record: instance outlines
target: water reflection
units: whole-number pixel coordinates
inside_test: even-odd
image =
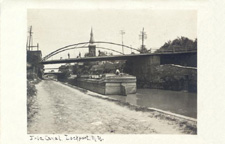
[[[195,118],[197,118],[197,94],[195,93],[190,93],[179,91],[157,90],[159,89],[138,89],[136,94],[129,95],[127,96],[111,95],[109,96],[120,100],[126,102],[136,105],[161,109],[167,111]]]

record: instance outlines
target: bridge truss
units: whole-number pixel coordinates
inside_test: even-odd
[[[54,51],[50,53],[44,57],[43,57],[42,61],[46,61],[47,60],[53,56],[58,54],[62,52],[74,49],[81,49],[88,48],[88,44],[90,44],[90,42],[80,42],[82,43],[78,43],[70,45],[65,46]],[[141,51],[137,49],[129,46],[116,43],[110,42],[100,41],[96,41],[93,43],[102,44],[108,44],[118,46],[122,46],[126,48],[128,48],[134,50],[138,52],[139,52]],[[96,46],[96,48],[101,49],[109,50],[120,54],[125,55],[121,52],[110,48],[104,47],[100,47]]]

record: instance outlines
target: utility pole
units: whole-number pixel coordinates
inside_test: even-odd
[[[123,41],[123,36],[125,33],[125,31],[123,30],[121,30],[120,33],[122,37],[122,53],[124,54]]]
[[[29,33],[27,45],[28,50],[30,51],[31,50],[32,40],[32,32],[33,34],[32,30],[32,26],[30,26],[30,29],[28,33]]]
[[[27,40],[27,45],[26,43],[27,49],[28,51],[32,51],[34,47],[35,48],[36,47],[38,51],[39,49],[39,43],[37,43],[37,46],[33,46],[33,41],[32,34],[33,34],[32,30],[32,26],[30,26],[30,28],[28,32],[29,34]]]

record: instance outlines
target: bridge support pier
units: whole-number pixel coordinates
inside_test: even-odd
[[[160,65],[160,56],[154,55],[155,56],[138,57],[131,59],[127,60],[125,67],[124,72],[136,76],[137,80],[137,86],[139,86],[139,84],[148,80],[151,78],[151,74],[153,73],[153,68],[158,65]]]

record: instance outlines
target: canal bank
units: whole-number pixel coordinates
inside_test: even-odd
[[[101,133],[133,134],[137,133],[142,134],[160,133],[177,134],[197,134],[197,123],[195,122],[182,119],[178,119],[174,117],[163,114],[159,112],[131,105],[114,100],[112,98],[107,100],[99,99],[95,93],[67,84],[63,84],[59,82],[49,81],[44,80],[36,86],[38,91],[37,95],[38,99],[36,103],[37,113],[33,118],[28,128],[28,133],[74,133],[72,134],[79,133],[79,134],[86,133],[90,133],[94,134]],[[47,129],[42,125],[48,125]]]
[[[75,86],[94,92],[98,93],[100,96],[111,98],[124,103],[128,103],[132,105],[150,108],[159,109],[159,111],[164,111],[170,113],[187,117],[190,117],[190,119],[197,119],[197,93],[193,93],[185,91],[186,90],[181,91],[177,91],[158,89],[136,89],[135,77],[123,76],[125,77],[118,76],[118,78],[113,75],[108,77],[103,77],[99,79],[86,77],[84,78],[80,78],[68,80],[68,82],[63,82]],[[121,93],[121,86],[124,84],[126,92],[127,91],[125,95]],[[106,93],[106,90],[111,91],[111,93]],[[116,92],[112,93],[113,89]]]
[[[142,93],[142,97],[146,98],[139,101],[142,103],[138,105],[137,102],[130,99],[135,99],[136,95],[135,94],[131,94],[127,96],[115,95],[104,95],[87,90],[67,83],[65,83],[59,82],[73,88],[80,90],[82,92],[91,96],[114,102],[119,105],[125,106],[132,110],[139,111],[153,112],[156,113],[155,117],[162,119],[170,120],[173,121],[181,126],[187,127],[187,129],[195,131],[197,134],[197,94],[193,93],[182,92],[170,91],[170,94],[174,94],[176,93],[171,100],[178,97],[182,98],[182,94],[186,94],[185,98],[183,99],[181,103],[179,102],[175,104],[175,108],[174,105],[167,101],[165,110],[161,108],[157,108],[158,106],[163,105],[161,100],[157,105],[156,103],[154,107],[149,107],[149,104],[154,104],[154,100],[150,100],[148,99],[152,97],[147,97],[147,99],[143,94],[152,90],[148,89],[144,89],[145,91],[140,93],[140,89],[138,90],[137,95],[141,95],[139,94]],[[193,97],[188,101],[193,101],[193,103],[191,102],[184,101],[189,95],[189,94]],[[149,93],[156,93],[153,91],[159,91],[159,95],[160,93],[162,94],[162,90],[156,90],[156,89]],[[182,104],[187,103],[191,104],[192,105],[186,106]],[[168,106],[170,106],[173,112],[172,112],[166,108],[168,108]],[[184,112],[181,114],[177,113],[173,113],[178,111]],[[164,94],[166,93],[168,94],[168,91],[163,91]],[[182,107],[182,105],[184,109],[180,109],[177,107]],[[162,95],[161,94],[161,98],[158,99],[160,99],[166,95]],[[171,98],[169,94],[168,96],[167,94],[167,98]],[[148,103],[143,105],[143,101],[144,102]],[[175,110],[173,110],[177,108],[179,109]]]
[[[68,83],[59,82],[73,88],[77,89],[91,96],[97,97],[106,100],[115,102],[121,105],[124,105],[136,110],[143,110],[156,111],[160,113],[165,114],[170,117],[191,121],[195,123],[196,122],[197,124],[197,96],[195,93],[179,92],[173,91],[169,91],[170,93],[168,96],[168,91],[164,90],[152,89],[139,89],[137,90],[137,94],[130,94],[126,96],[118,95],[104,95],[87,90],[77,86],[72,85]],[[192,96],[189,101],[192,101],[190,102],[186,101],[188,98],[190,94]],[[174,103],[174,101],[178,96],[179,97],[178,102]],[[166,102],[165,104],[162,99],[166,97],[165,96],[167,97]],[[186,94],[187,95],[182,98],[182,94]],[[155,96],[156,92],[156,91],[160,93],[159,94]],[[190,104],[188,105],[182,105],[186,103]],[[138,97],[142,97],[140,99],[136,98]],[[183,99],[180,101],[179,103],[179,99]],[[143,91],[141,93],[141,90],[145,90]],[[151,92],[149,93],[145,94],[147,93],[145,92]],[[172,94],[177,94],[175,95],[170,95]],[[154,99],[150,99],[153,97]],[[153,100],[157,99],[157,101]],[[163,94],[164,92],[164,95],[160,95]],[[170,99],[170,101],[167,100]],[[163,106],[164,108],[161,107]]]

